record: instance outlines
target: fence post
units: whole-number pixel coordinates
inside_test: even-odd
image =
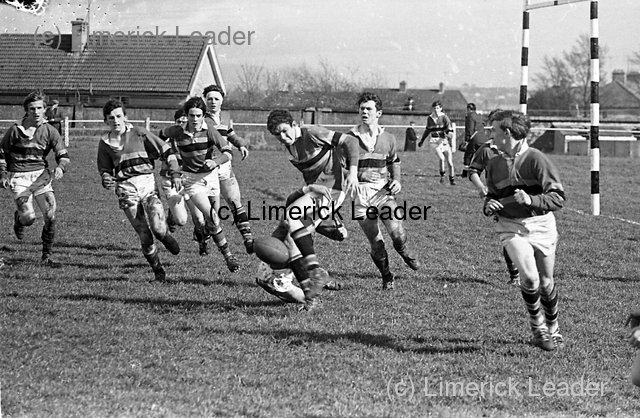
[[[456,124],[452,122],[453,135],[450,146],[451,146],[452,153],[456,152],[457,150],[457,144],[456,146],[457,139]]]
[[[68,116],[65,116],[64,120],[63,131],[64,137],[64,141],[65,147],[68,147],[69,145],[69,120]]]
[[[145,119],[145,127],[147,131],[150,131],[151,130],[150,121],[150,117],[147,116]]]

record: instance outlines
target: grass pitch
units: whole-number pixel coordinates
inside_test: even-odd
[[[41,217],[20,242],[12,234],[13,203],[7,190],[0,193],[0,299],[0,400],[4,416],[247,417],[568,416],[639,416],[639,390],[628,382],[633,355],[623,323],[629,311],[639,308],[637,275],[640,210],[637,205],[636,159],[601,159],[602,217],[590,217],[589,157],[551,156],[560,169],[569,201],[556,218],[560,234],[556,270],[560,294],[560,325],[567,342],[566,349],[549,354],[531,346],[525,308],[518,290],[505,284],[508,278],[491,220],[481,215],[481,201],[468,180],[458,178],[458,186],[439,185],[435,157],[427,150],[403,154],[403,190],[399,198],[410,206],[431,206],[425,219],[406,221],[410,247],[419,254],[424,268],[416,273],[406,268],[387,240],[392,268],[398,278],[395,292],[383,292],[364,237],[351,215],[349,200],[343,213],[351,237],[341,244],[317,237],[318,254],[333,276],[347,284],[344,291],[324,293],[319,308],[306,314],[273,298],[254,284],[257,259],[244,254],[240,234],[226,221],[226,234],[244,265],[240,273],[228,273],[219,252],[200,258],[189,226],[175,233],[183,249],[179,257],[160,250],[171,284],[148,283],[153,276],[140,251],[136,235],[117,206],[113,193],[102,189],[95,167],[96,138],[73,140],[69,149],[73,164],[63,180],[54,184],[58,201],[58,233],[54,256],[60,268],[39,267]],[[283,204],[285,195],[301,185],[301,178],[282,152],[255,152],[246,161],[233,163],[246,202],[250,200],[254,217],[261,206]],[[256,235],[270,234],[276,221],[256,220],[251,223]],[[456,153],[458,173],[462,156]]]

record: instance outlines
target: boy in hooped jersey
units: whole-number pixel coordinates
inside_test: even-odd
[[[291,157],[290,161],[303,175],[305,185],[288,199],[286,213],[294,213],[289,208],[296,208],[303,216],[286,218],[286,238],[290,252],[290,266],[299,281],[309,308],[313,305],[315,298],[330,279],[326,270],[322,268],[316,255],[311,234],[322,219],[316,212],[322,207],[339,209],[347,194],[353,193],[358,183],[357,177],[358,165],[358,147],[356,138],[318,126],[300,127],[294,126],[292,114],[285,110],[274,110],[268,115],[267,129],[285,146]],[[346,160],[349,161],[348,173],[344,175],[341,152],[345,154]]]

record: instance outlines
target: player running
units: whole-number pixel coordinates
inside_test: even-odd
[[[355,199],[353,216],[358,222],[370,244],[370,254],[374,263],[381,273],[383,290],[393,290],[395,276],[390,270],[388,254],[386,250],[382,233],[379,226],[379,211],[384,209],[393,214],[397,204],[394,196],[401,191],[400,176],[400,161],[396,152],[396,137],[385,131],[378,123],[382,113],[382,101],[376,94],[365,92],[358,97],[359,114],[362,122],[350,130],[349,134],[353,135],[359,139],[358,185]],[[407,235],[402,219],[389,219],[385,217],[382,222],[393,243],[393,247],[411,269],[418,270],[422,264],[406,248]]]
[[[488,162],[486,169],[488,191],[483,210],[485,216],[496,216],[496,230],[501,242],[520,271],[522,295],[529,314],[529,321],[534,338],[533,343],[544,350],[550,351],[564,346],[564,340],[559,331],[558,318],[558,294],[553,275],[558,235],[553,212],[562,208],[566,197],[557,169],[542,152],[527,145],[527,136],[530,130],[530,121],[524,114],[510,111],[498,111],[491,115],[491,139],[501,154]]]
[[[52,266],[56,264],[50,258],[52,251],[56,228],[55,216],[57,205],[51,179],[61,180],[70,161],[60,134],[52,125],[45,123],[45,106],[46,96],[41,92],[32,92],[23,100],[23,107],[26,113],[22,120],[10,127],[0,142],[0,187],[11,189],[17,208],[14,214],[14,233],[19,240],[23,240],[25,228],[34,224],[36,217],[33,202],[35,200],[44,217],[44,224],[41,235],[42,243],[42,256],[41,261],[43,265]],[[48,168],[47,155],[53,150],[57,165],[52,174]]]

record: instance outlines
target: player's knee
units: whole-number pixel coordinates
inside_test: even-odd
[[[20,224],[24,226],[29,226],[33,225],[36,219],[35,212],[31,211],[26,213],[21,213],[19,216]]]

